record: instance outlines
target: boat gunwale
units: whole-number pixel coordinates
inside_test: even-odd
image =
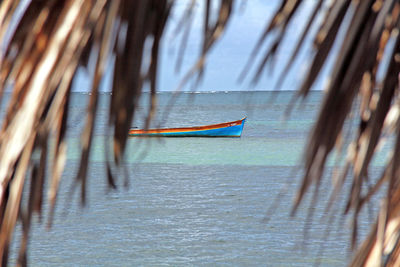
[[[198,131],[213,130],[223,128],[231,127],[241,125],[246,119],[246,117],[243,118],[239,120],[221,123],[208,125],[198,126],[187,127],[173,128],[147,129],[149,130],[143,129],[130,129],[129,131],[129,135],[144,135],[169,133],[184,132]]]

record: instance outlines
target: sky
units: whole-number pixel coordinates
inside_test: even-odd
[[[216,91],[281,90],[296,90],[305,75],[311,52],[310,45],[306,45],[301,51],[299,58],[295,61],[292,70],[285,74],[285,81],[279,89],[275,86],[281,72],[289,58],[296,42],[301,33],[302,27],[307,21],[307,17],[316,1],[312,0],[305,1],[303,6],[299,9],[291,24],[280,48],[277,53],[275,64],[273,68],[266,68],[258,83],[251,83],[263,53],[269,48],[273,34],[267,39],[257,57],[251,58],[251,62],[247,77],[239,83],[239,77],[250,58],[251,52],[280,4],[281,0],[236,0],[232,16],[222,37],[218,40],[209,53],[205,67],[205,75],[199,84],[195,88],[192,82],[180,89],[184,91]],[[191,1],[187,0],[175,0],[173,9],[163,34],[160,50],[157,87],[157,91],[174,91],[178,89],[183,77],[199,59],[202,43],[202,18],[205,0],[195,0],[195,18],[192,24],[180,71],[176,71],[176,64],[183,34],[183,29],[176,30],[181,18]],[[81,71],[76,79],[76,91],[89,91],[90,84],[86,78],[86,71]],[[112,78],[112,71],[107,71],[100,91],[110,91]],[[321,88],[322,78],[315,88]],[[311,43],[310,37],[307,44]]]
[[[280,0],[260,0],[242,1],[238,0],[235,4],[232,17],[222,37],[212,49],[209,55],[205,70],[205,75],[202,81],[194,90],[201,91],[274,90],[278,75],[289,58],[295,42],[300,35],[302,27],[306,22],[307,16],[315,2],[314,0],[306,1],[295,17],[281,48],[279,49],[274,68],[266,68],[259,82],[255,84],[251,82],[262,55],[268,48],[273,35],[268,38],[258,57],[251,59],[252,63],[246,79],[239,83],[239,76],[243,70],[257,41],[270,21],[274,12],[278,7]],[[160,58],[159,78],[158,87],[160,91],[171,91],[177,88],[182,78],[198,59],[201,46],[202,16],[205,1],[196,1],[195,10],[195,17],[189,37],[181,70],[177,73],[175,69],[177,58],[177,51],[179,47],[183,31],[180,31],[178,38],[173,38],[176,25],[190,1],[182,0],[176,2],[174,8],[171,19],[167,25],[162,42],[162,48]],[[286,74],[286,81],[280,89],[285,90],[295,90],[305,72],[310,52],[310,47],[302,50],[300,58],[296,62],[294,69]],[[182,90],[193,90],[193,86],[187,86]]]
[[[250,58],[251,53],[255,45],[280,4],[281,0],[236,0],[231,18],[223,35],[212,48],[208,56],[205,68],[205,74],[200,84],[193,88],[193,82],[181,89],[185,91],[229,91],[252,90],[296,90],[304,75],[309,62],[311,50],[309,45],[302,49],[299,58],[294,62],[294,66],[290,72],[284,74],[286,79],[281,88],[276,88],[276,81],[281,71],[288,60],[310,12],[316,0],[306,0],[291,23],[283,43],[278,51],[274,67],[265,69],[260,80],[255,84],[251,82],[262,56],[268,48],[274,35],[270,35],[264,44],[259,55],[251,59],[250,67],[247,71],[248,75],[243,81],[239,83],[239,77]],[[183,34],[183,29],[177,29],[177,25],[186,9],[191,2],[190,0],[175,0],[172,13],[167,23],[162,40],[159,61],[157,91],[173,91],[177,89],[183,77],[197,61],[201,52],[202,21],[205,0],[195,0],[194,16],[180,71],[176,72],[176,64]],[[87,71],[81,68],[78,72],[74,82],[74,91],[90,91],[90,84]],[[110,91],[112,78],[112,67],[106,73],[100,91]],[[21,6],[25,6],[30,0],[25,0]],[[215,8],[218,7],[218,1],[211,1],[217,4]],[[310,37],[307,43],[311,43]]]

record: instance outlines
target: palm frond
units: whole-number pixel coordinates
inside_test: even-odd
[[[148,126],[156,103],[158,54],[160,50],[160,41],[173,4],[170,0],[89,0],[29,1],[20,19],[15,14],[23,1],[1,1],[0,6],[0,39],[5,40],[0,57],[0,99],[6,87],[13,88],[0,133],[0,253],[2,264],[6,266],[8,259],[8,248],[18,217],[23,221],[23,239],[19,259],[20,265],[25,265],[27,242],[32,214],[36,212],[41,214],[44,199],[43,184],[49,179],[50,225],[66,157],[66,136],[72,80],[78,67],[86,65],[91,54],[96,60],[93,69],[91,95],[87,110],[86,126],[82,134],[82,153],[76,183],[81,185],[81,200],[85,203],[87,173],[98,101],[99,85],[111,56],[115,57],[113,86],[108,125],[113,137],[113,156],[116,166],[120,166],[126,146],[128,130],[144,86],[150,86],[151,102],[146,122]],[[341,191],[346,175],[351,172],[353,179],[345,213],[353,212],[353,246],[357,238],[357,220],[360,210],[383,185],[388,184],[388,190],[375,226],[354,257],[353,266],[382,262],[386,256],[388,266],[398,266],[400,243],[398,243],[400,202],[399,172],[400,138],[398,75],[400,71],[400,4],[394,0],[339,0],[333,1],[321,0],[316,3],[288,64],[283,69],[288,71],[314,26],[318,30],[313,39],[313,53],[308,70],[297,96],[306,97],[320,75],[335,47],[339,44],[339,51],[335,56],[330,79],[318,118],[308,140],[304,157],[304,177],[295,200],[294,213],[311,187],[315,186],[313,203],[317,202],[319,187],[323,178],[328,157],[335,149],[340,150],[341,138],[345,123],[357,102],[359,101],[357,135],[349,147],[346,164],[339,175],[339,181],[332,189],[330,204]],[[277,54],[294,16],[307,0],[282,0],[280,6],[256,44],[242,77],[249,74],[247,70],[272,32],[277,33],[269,50],[263,54],[252,81],[257,82],[266,66]],[[182,87],[192,78],[201,80],[208,53],[223,32],[232,15],[233,0],[221,0],[217,9],[213,9],[211,0],[205,1],[204,26],[201,56],[192,68],[188,70],[178,88]],[[362,189],[367,179],[372,158],[385,131],[392,133],[397,140],[392,155],[380,177],[366,194]],[[27,179],[31,179],[27,213],[21,211],[22,192]],[[112,188],[118,185],[109,162],[107,168],[108,183]],[[51,137],[55,137],[54,157],[49,158]],[[190,29],[189,22],[181,46],[182,52]],[[187,22],[194,7],[193,1],[187,12]],[[39,152],[40,160],[31,159],[34,152]],[[144,69],[144,59],[149,59],[148,67]],[[176,63],[179,68],[183,52]],[[51,167],[48,177],[44,174]],[[144,49],[148,43],[151,49]]]
[[[82,204],[85,200],[87,170],[98,100],[98,88],[111,52],[116,54],[115,78],[112,107],[110,115],[110,127],[114,129],[115,141],[115,160],[120,161],[126,143],[127,131],[143,82],[149,81],[154,93],[156,86],[158,46],[172,3],[171,1],[80,1],[76,0],[54,1],[30,1],[19,21],[15,20],[15,11],[21,3],[17,1],[2,1],[0,7],[0,35],[5,36],[12,23],[17,25],[1,56],[1,93],[7,85],[11,85],[13,90],[0,134],[0,182],[0,204],[1,208],[0,221],[1,228],[0,253],[3,264],[6,265],[8,247],[18,216],[23,220],[23,242],[20,253],[20,264],[26,265],[26,247],[32,213],[36,212],[41,213],[44,198],[43,185],[47,179],[44,171],[50,166],[48,200],[50,204],[49,225],[51,223],[62,173],[66,158],[66,147],[65,136],[67,130],[68,106],[73,78],[79,65],[86,64],[89,53],[96,53],[96,63],[94,68],[91,96],[88,106],[86,126],[82,136],[82,150],[81,163],[77,177],[82,189]],[[152,45],[153,53],[148,75],[140,74],[144,42],[150,37],[154,40]],[[23,214],[20,208],[23,186],[31,169],[31,189],[29,195],[27,214]],[[117,31],[121,34],[121,25],[125,25],[127,30],[125,42],[113,46],[111,37]],[[54,155],[47,166],[50,140],[55,137]],[[33,151],[37,151],[41,154],[39,162],[31,160]]]
[[[400,35],[399,3],[395,1],[368,0],[364,1],[338,0],[328,6],[326,1],[317,3],[311,18],[316,16],[315,12],[319,12],[323,19],[318,31],[314,37],[314,53],[302,85],[299,87],[298,96],[306,96],[322,72],[335,46],[339,44],[339,51],[335,56],[329,83],[324,89],[326,93],[323,100],[319,114],[309,137],[304,155],[304,175],[294,203],[293,211],[294,213],[311,187],[315,186],[316,193],[323,179],[328,157],[336,150],[340,150],[341,139],[345,124],[357,103],[360,103],[358,118],[360,122],[355,129],[358,133],[354,141],[350,143],[346,163],[342,170],[337,183],[333,188],[328,208],[341,191],[347,174],[352,171],[352,186],[349,194],[345,213],[353,213],[353,229],[352,246],[356,246],[359,212],[379,189],[388,184],[388,192],[375,227],[372,227],[370,236],[366,239],[355,255],[352,266],[382,263],[385,256],[388,266],[394,266],[398,260],[398,234],[400,229],[398,220],[399,210],[398,197],[400,193],[398,186],[398,156],[400,149],[397,143],[393,148],[393,154],[385,167],[382,175],[366,194],[362,189],[367,180],[372,159],[382,138],[383,132],[389,129],[399,139],[399,131],[398,100],[400,63],[399,59]],[[286,13],[282,12],[285,6],[294,6],[305,4],[306,1],[287,0],[282,2],[281,7],[265,32],[285,30],[285,26],[279,25],[278,21],[289,23],[293,16],[291,12]],[[276,42],[272,50],[264,56],[265,60],[260,65],[254,79],[258,78],[270,53],[275,53],[281,43]],[[295,59],[304,40],[304,34],[302,35],[291,59]],[[257,52],[264,41],[266,34],[264,34],[255,48]],[[304,31],[306,34],[311,25],[307,24]],[[285,70],[291,66],[290,61]]]
[[[158,57],[160,48],[160,41],[173,4],[172,0],[140,0],[136,1],[120,0],[58,0],[43,0],[41,1],[1,1],[0,6],[0,37],[4,48],[0,56],[0,98],[6,87],[12,88],[12,92],[0,133],[0,254],[3,267],[8,263],[8,247],[18,218],[22,219],[23,231],[19,260],[20,265],[27,265],[26,253],[31,220],[33,213],[41,214],[45,198],[44,183],[49,179],[49,189],[47,197],[50,205],[48,225],[51,225],[55,209],[57,195],[66,159],[66,137],[72,81],[79,66],[92,68],[92,84],[90,100],[87,107],[87,116],[81,139],[81,153],[80,164],[75,184],[81,186],[81,203],[86,204],[86,180],[97,110],[100,82],[110,62],[114,62],[114,76],[108,125],[113,137],[114,166],[120,166],[126,145],[129,128],[143,87],[149,86],[151,94],[151,101],[145,125],[149,125],[156,103]],[[216,21],[211,23],[206,15],[202,55],[197,64],[186,74],[187,80],[197,73],[200,80],[207,52],[220,37],[231,14],[233,0],[222,0],[218,10],[210,10],[211,1],[207,2],[207,13],[217,12]],[[23,187],[27,179],[31,179],[27,208],[21,209]],[[117,184],[112,172],[111,163],[107,162],[107,179],[109,186],[115,188]],[[39,153],[40,159],[35,161],[32,157],[33,152]],[[94,57],[94,66],[88,65],[89,57]],[[55,146],[49,146],[50,140],[55,140]],[[190,13],[194,4],[189,7]],[[22,17],[16,14],[23,12]],[[24,2],[25,8],[21,8]]]

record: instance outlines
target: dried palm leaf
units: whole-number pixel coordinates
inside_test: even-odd
[[[151,93],[149,115],[146,121],[148,125],[156,103],[157,70],[160,41],[174,1],[162,0],[115,1],[105,0],[42,0],[29,2],[20,19],[16,19],[15,14],[22,1],[1,1],[0,6],[0,40],[4,39],[10,28],[15,28],[0,57],[0,97],[6,86],[11,85],[13,90],[0,133],[0,254],[3,265],[7,263],[8,246],[18,215],[23,221],[23,245],[20,254],[20,265],[26,264],[26,244],[32,212],[41,212],[49,141],[55,135],[54,157],[51,164],[49,197],[52,215],[65,158],[65,138],[71,82],[79,65],[87,64],[90,53],[95,54],[96,62],[93,73],[92,95],[88,107],[87,127],[82,136],[82,156],[77,181],[81,183],[83,204],[85,200],[86,176],[97,107],[98,87],[110,54],[115,56],[112,96],[108,124],[114,138],[113,154],[116,166],[121,166],[128,132],[143,86],[149,86]],[[346,212],[353,212],[353,245],[357,235],[357,220],[359,212],[380,187],[388,183],[388,192],[375,227],[356,254],[353,264],[380,264],[385,254],[389,265],[395,266],[399,261],[399,187],[398,177],[399,141],[393,148],[394,153],[384,170],[383,174],[366,194],[361,190],[367,179],[369,167],[398,94],[400,9],[398,0],[337,0],[328,5],[328,0],[320,0],[316,5],[293,53],[291,60],[295,59],[318,15],[323,18],[314,39],[314,51],[308,72],[298,92],[298,96],[306,96],[318,78],[337,41],[340,47],[318,118],[309,138],[304,162],[305,175],[292,211],[297,209],[310,187],[315,186],[312,204],[316,203],[328,156],[339,146],[345,123],[357,99],[361,99],[358,131],[337,184],[332,190],[332,202],[341,190],[345,177],[352,171],[353,181]],[[212,9],[212,0],[207,0],[205,6],[202,53],[199,59],[183,78],[180,88],[193,78],[201,79],[208,53],[223,32],[232,14],[233,0],[221,0],[218,9]],[[269,50],[264,54],[253,79],[257,81],[263,69],[276,55],[293,18],[306,0],[282,0],[281,4],[253,50],[247,67],[260,50],[267,37],[273,32],[278,33]],[[23,188],[30,165],[33,166],[28,212],[22,215],[20,206]],[[394,116],[389,126],[399,139],[399,116]],[[107,170],[109,185],[114,188],[117,184],[109,163]],[[31,159],[34,150],[40,151],[40,162]],[[216,21],[211,21],[211,12],[216,12]],[[186,40],[184,36],[181,47],[183,51]],[[379,73],[384,73],[384,79],[380,80]],[[346,38],[339,38],[342,30]],[[188,35],[189,26],[183,36]],[[390,61],[384,60],[386,53]],[[150,63],[146,68],[146,58]],[[145,49],[147,43],[151,49]]]
[[[86,203],[86,180],[97,107],[99,85],[111,56],[115,56],[112,95],[109,116],[109,128],[113,135],[115,166],[119,166],[123,158],[128,132],[143,86],[149,86],[151,94],[151,103],[145,125],[149,125],[156,103],[158,55],[160,48],[160,42],[173,2],[169,0],[140,0],[136,1],[120,0],[115,1],[105,0],[42,0],[40,1],[1,1],[0,6],[0,36],[2,41],[7,34],[11,37],[3,45],[0,57],[0,98],[6,86],[11,86],[12,92],[0,133],[0,254],[3,266],[8,263],[8,247],[18,216],[22,221],[23,229],[22,242],[19,259],[19,265],[27,265],[26,251],[32,214],[36,212],[41,214],[44,199],[43,184],[49,179],[49,189],[47,197],[50,204],[49,221],[50,226],[55,209],[56,198],[66,158],[66,137],[69,101],[71,92],[71,83],[79,65],[88,65],[89,54],[95,58],[95,65],[92,74],[92,85],[90,101],[88,105],[86,126],[82,134],[82,151],[76,183],[80,183],[82,204]],[[221,35],[230,17],[233,1],[223,0],[218,10],[211,10],[211,1],[207,1],[207,13],[217,12],[217,20],[210,24],[209,15],[205,16],[205,26],[202,55],[197,64],[188,73],[188,77],[192,77],[196,72],[200,78],[207,52]],[[25,213],[21,209],[22,190],[31,168],[31,185]],[[108,182],[111,187],[117,186],[109,163],[107,169]],[[32,154],[36,150],[40,155],[39,161],[33,159]],[[52,159],[48,159],[49,147],[54,148]],[[49,145],[50,140],[55,140],[54,146]],[[23,13],[21,17],[16,16],[17,11]],[[190,10],[195,5],[193,0]],[[45,170],[51,166],[50,172]]]
[[[327,6],[319,2],[310,18],[314,18],[319,12],[324,18],[314,39],[314,51],[308,72],[298,92],[298,96],[306,96],[315,82],[321,75],[322,69],[326,64],[328,56],[332,53],[335,41],[341,46],[335,57],[329,84],[325,87],[326,92],[319,115],[310,135],[304,156],[304,176],[294,203],[293,212],[297,210],[307,191],[314,185],[316,193],[324,176],[325,168],[328,156],[339,147],[342,132],[355,104],[360,100],[359,119],[358,133],[349,147],[347,159],[336,184],[333,188],[328,207],[329,208],[340,192],[348,173],[352,171],[352,185],[345,212],[353,214],[353,229],[352,246],[356,246],[359,212],[384,185],[388,185],[388,193],[385,198],[376,225],[371,229],[371,233],[357,251],[351,266],[371,265],[379,267],[385,257],[388,266],[395,266],[400,262],[398,237],[400,232],[399,212],[398,159],[400,148],[397,143],[393,148],[393,155],[385,167],[382,175],[365,194],[362,189],[367,182],[370,164],[382,138],[391,133],[399,137],[399,119],[397,113],[397,100],[399,92],[400,53],[399,49],[400,7],[398,1],[391,0],[387,1],[375,0],[358,1],[354,0],[335,0],[324,15],[320,6]],[[283,25],[289,24],[294,14],[281,12],[285,6],[303,5],[306,1],[287,1],[283,2],[255,48],[253,56],[257,54],[268,33],[281,30]],[[269,53],[275,54],[280,45],[279,37],[272,50],[263,56],[268,60]],[[292,56],[291,61],[297,56],[304,38],[303,34]],[[263,61],[253,79],[258,79],[260,71],[265,67]],[[306,33],[311,26],[309,22],[303,32]],[[315,197],[311,205],[316,205]],[[342,39],[340,32],[345,32]]]

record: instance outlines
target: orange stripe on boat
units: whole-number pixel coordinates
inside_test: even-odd
[[[234,126],[241,125],[243,121],[247,118],[246,117],[240,120],[228,122],[209,125],[201,126],[188,127],[174,128],[149,129],[148,130],[142,129],[130,129],[129,134],[130,135],[151,134],[173,133],[183,132],[201,131],[210,130],[228,127]]]

